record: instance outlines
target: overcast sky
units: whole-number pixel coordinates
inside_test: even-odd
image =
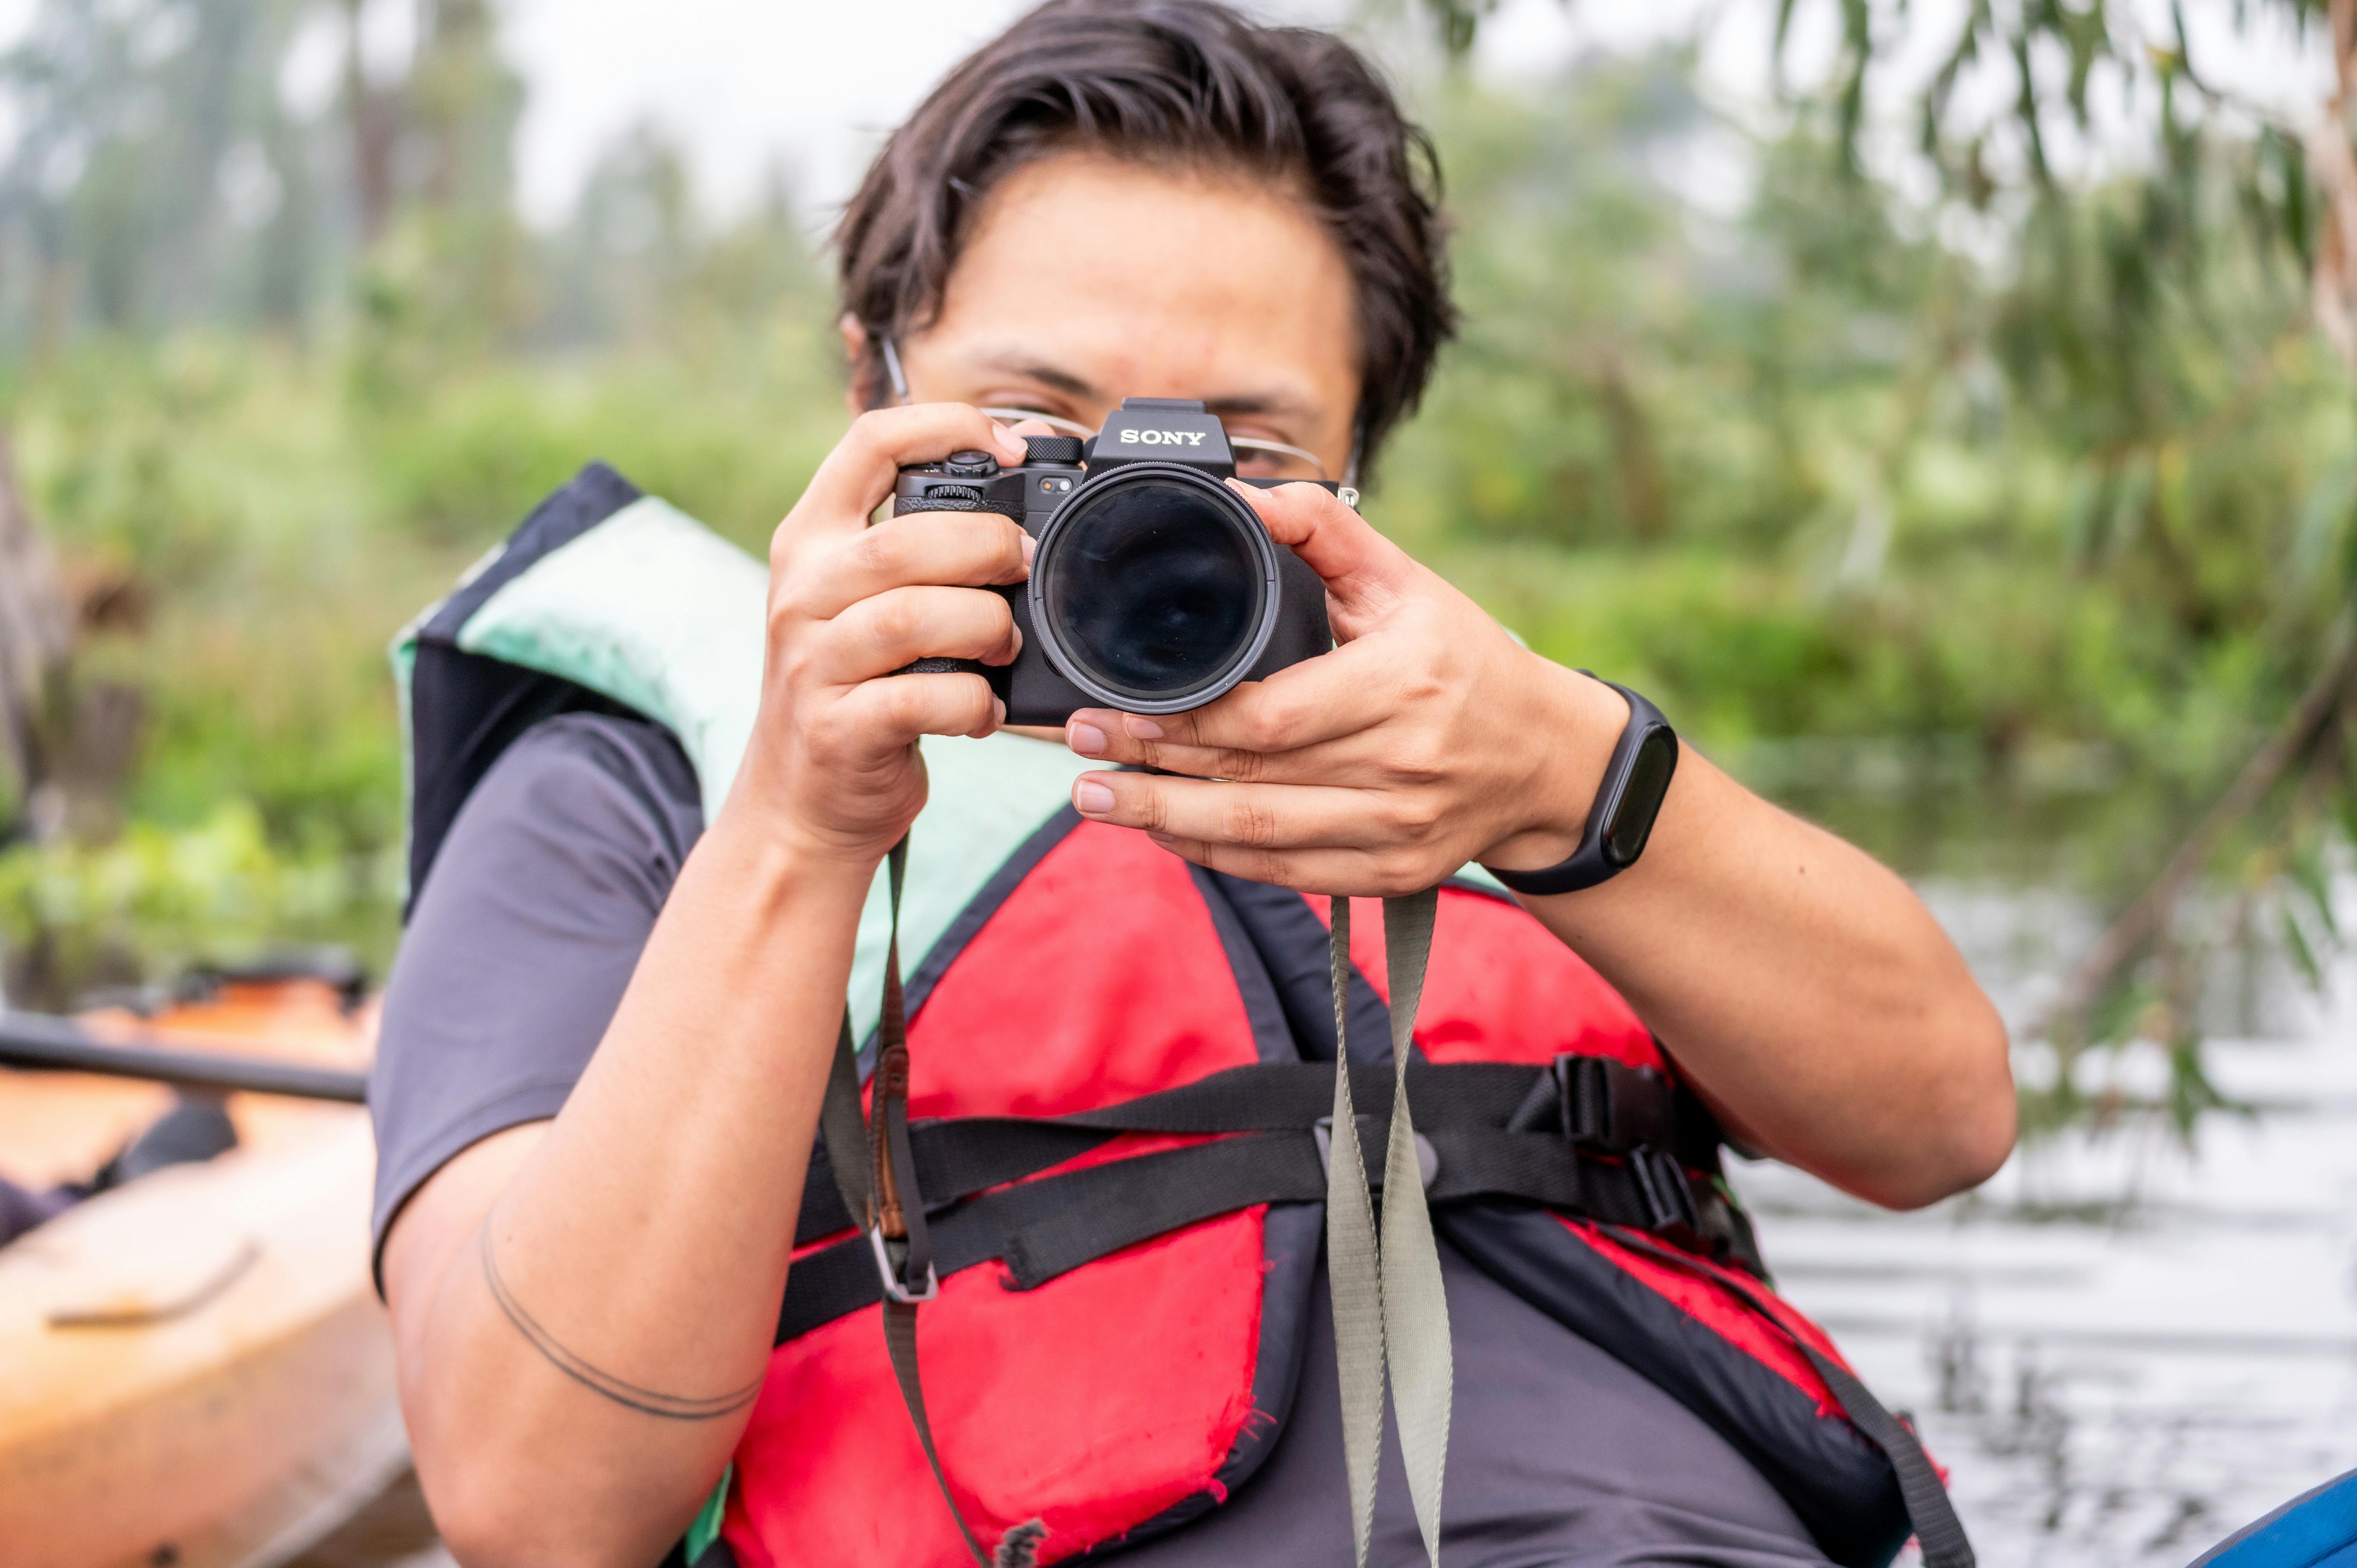
[[[563,212],[598,152],[638,121],[654,120],[687,145],[708,199],[724,208],[744,201],[772,163],[782,160],[814,206],[845,197],[877,138],[959,58],[996,32],[1035,0],[501,0],[506,50],[529,87],[520,150],[522,196],[527,213],[544,221]],[[1572,53],[1580,38],[1562,0],[1509,0],[1490,24],[1483,56],[1509,70],[1538,70]],[[334,6],[319,6],[317,25],[298,44],[285,85],[304,108],[323,105],[335,90],[342,47]],[[1585,36],[1658,35],[1668,22],[1693,16],[1706,0],[1654,0],[1648,5],[1581,7]],[[370,0],[376,50],[395,57],[406,49],[414,0]],[[1351,12],[1353,0],[1245,0],[1248,10],[1273,18],[1329,23]],[[39,0],[0,0],[0,48],[16,41]]]
[[[532,84],[532,100],[522,134],[521,179],[527,210],[542,218],[564,208],[597,150],[637,117],[652,116],[685,139],[711,195],[724,207],[751,192],[771,159],[784,156],[808,199],[825,205],[846,196],[877,141],[950,66],[1028,6],[1034,0],[875,0],[846,4],[786,3],[782,0],[510,0],[508,32],[513,55]],[[1535,45],[1560,59],[1573,41],[1561,0],[1510,0],[1504,25],[1520,36],[1523,59]],[[1329,21],[1348,13],[1348,0],[1256,0],[1253,11],[1286,19]]]
[[[706,201],[722,210],[742,204],[774,162],[786,166],[811,216],[821,221],[849,189],[877,140],[958,59],[1033,2],[1029,0],[503,0],[506,49],[529,88],[519,152],[522,197],[527,214],[543,222],[562,215],[597,154],[637,122],[655,121],[687,145]],[[1495,77],[1544,73],[1591,45],[1625,49],[1687,32],[1710,16],[1703,73],[1715,99],[1739,111],[1765,106],[1772,0],[1506,0],[1484,27],[1479,69]],[[2229,48],[2229,0],[2194,0],[2187,8],[2212,74],[2295,110],[2296,120],[2314,113],[2320,50],[2298,62],[2287,39]],[[336,6],[321,5],[282,82],[290,97],[322,109],[334,93],[342,46]],[[1964,0],[1913,0],[1910,36],[1925,63],[1961,17]],[[1791,53],[1802,75],[1827,55],[1835,7],[1829,2],[1798,6],[1800,36]],[[416,0],[369,0],[372,44],[389,58],[404,53]],[[1289,20],[1330,22],[1360,9],[1353,0],[1243,0],[1252,12]],[[1912,137],[1901,69],[1884,83],[1893,147]],[[39,0],[0,0],[0,48],[20,35]],[[2169,0],[2120,0],[2158,37],[2167,36]],[[2013,91],[2009,81],[1990,81],[1993,109]],[[1422,0],[1391,0],[1401,10]]]

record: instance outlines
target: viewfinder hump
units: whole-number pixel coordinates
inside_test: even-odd
[[[1198,401],[1129,397],[1106,421],[1090,448],[1092,472],[1123,463],[1150,461],[1181,464],[1221,478],[1234,475],[1234,459],[1221,422]]]

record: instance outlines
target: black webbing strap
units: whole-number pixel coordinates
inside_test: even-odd
[[[933,1220],[933,1266],[943,1277],[993,1260],[1004,1263],[1009,1287],[1025,1291],[1125,1247],[1264,1202],[1323,1202],[1328,1184],[1316,1130],[1247,1133],[1103,1164],[999,1188],[943,1209]],[[1638,1161],[1613,1164],[1582,1155],[1559,1135],[1443,1128],[1426,1136],[1438,1161],[1426,1197],[1434,1205],[1486,1198],[1520,1198],[1621,1228],[1661,1231],[1657,1173],[1647,1174]],[[865,1237],[855,1237],[799,1258],[791,1273],[777,1334],[779,1344],[883,1299],[882,1286]],[[1361,1156],[1373,1188],[1383,1185],[1384,1119],[1361,1115]],[[1689,1211],[1707,1228],[1712,1212],[1727,1203],[1709,1182],[1681,1174]]]
[[[935,1269],[944,1276],[997,1259],[1007,1262],[1017,1288],[1028,1288],[1123,1247],[1261,1201],[1321,1199],[1325,1177],[1313,1136],[1303,1133],[1251,1134],[1101,1165],[997,1190],[946,1211],[933,1221]],[[776,1341],[780,1343],[882,1299],[881,1283],[861,1237],[800,1257],[791,1267]]]
[[[1094,1112],[1053,1118],[982,1117],[918,1123],[908,1131],[917,1186],[933,1209],[1081,1155],[1121,1132],[1188,1134],[1309,1130],[1331,1116],[1333,1069],[1320,1062],[1243,1066]],[[1610,1063],[1607,1090],[1567,1101],[1561,1090],[1566,1067],[1594,1058],[1568,1058],[1546,1068],[1495,1063],[1434,1064],[1412,1060],[1407,1074],[1420,1133],[1463,1131],[1548,1135],[1527,1149],[1556,1148],[1567,1135],[1584,1154],[1626,1160],[1641,1148],[1665,1148],[1690,1172],[1716,1169],[1717,1125],[1689,1090],[1659,1074]],[[796,1244],[808,1245],[850,1228],[859,1213],[838,1180],[806,1182]],[[1383,1064],[1354,1064],[1350,1072],[1353,1101],[1362,1112],[1387,1125],[1395,1086],[1391,1068]],[[854,1085],[840,1097],[856,1111],[856,1066],[849,1054],[848,1024],[834,1071]],[[839,1167],[836,1137],[831,1131],[822,1150],[828,1165]],[[1587,1085],[1592,1077],[1583,1070],[1573,1080]],[[1620,1135],[1598,1133],[1599,1122]]]
[[[1924,1568],[1975,1568],[1975,1557],[1945,1487],[1916,1434],[1879,1402],[1851,1371],[1794,1335],[1792,1339],[1828,1386],[1852,1424],[1885,1455],[1897,1475],[1909,1518],[1915,1530]]]
[[[1853,1426],[1882,1453],[1896,1473],[1904,1506],[1919,1543],[1923,1568],[1975,1568],[1976,1558],[1945,1487],[1916,1434],[1881,1403],[1854,1373],[1794,1332],[1744,1289],[1731,1291],[1760,1321],[1800,1351],[1820,1376]],[[1689,1273],[1699,1273],[1695,1261],[1646,1237],[1616,1230],[1613,1240],[1654,1260]]]
[[[865,1114],[861,1103],[856,1047],[846,1004],[820,1116],[821,1146],[813,1155],[813,1165],[824,1162],[833,1180],[823,1189],[814,1182],[805,1182],[797,1239],[807,1233],[815,1205],[831,1221],[827,1234],[864,1222],[870,1209],[866,1171],[868,1156]],[[820,1199],[826,1194],[835,1198],[835,1208],[829,1212]]]

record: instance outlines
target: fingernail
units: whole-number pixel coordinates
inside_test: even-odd
[[[1175,843],[1175,840],[1171,834],[1156,832],[1148,832],[1146,836],[1157,845],[1166,849],[1171,848]]]
[[[1093,724],[1074,720],[1068,725],[1067,738],[1069,748],[1081,755],[1090,757],[1103,756],[1106,748],[1106,737],[1103,731]]]
[[[1165,732],[1152,718],[1135,715],[1126,715],[1124,720],[1125,732],[1131,737],[1145,740],[1157,740],[1163,737]]]
[[[1007,712],[1005,701],[994,696],[994,725],[1002,727],[1006,722]]]
[[[1028,571],[1035,556],[1037,549],[1037,540],[1027,532],[1020,535],[1020,548],[1024,564]]]
[[[1073,797],[1076,809],[1084,815],[1100,815],[1112,810],[1114,803],[1114,792],[1106,786],[1093,778],[1084,776],[1075,783]]]

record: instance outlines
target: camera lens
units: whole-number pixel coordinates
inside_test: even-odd
[[[1175,712],[1210,701],[1242,680],[1267,642],[1275,601],[1274,549],[1255,514],[1217,482],[1181,470],[1143,471],[1132,467],[1082,488],[1053,521],[1033,562],[1034,619],[1054,663],[1093,699],[1132,711]]]

